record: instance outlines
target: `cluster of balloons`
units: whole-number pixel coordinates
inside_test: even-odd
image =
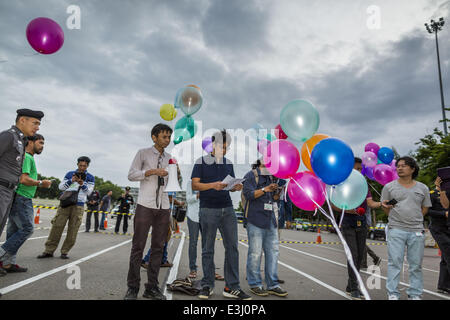
[[[381,184],[384,185],[394,180],[398,179],[396,168],[396,160],[394,160],[394,153],[392,149],[385,147],[380,148],[380,146],[372,142],[365,145],[365,153],[361,156],[363,167],[362,174],[372,180],[376,181]]]
[[[307,211],[314,211],[324,204],[327,194],[332,203],[339,208],[349,210],[360,206],[367,196],[368,190],[367,182],[362,174],[353,169],[354,163],[354,155],[349,145],[342,140],[323,134],[316,134],[320,121],[319,114],[316,108],[309,102],[305,100],[292,100],[282,110],[280,116],[280,123],[276,128],[276,140],[261,139],[258,143],[258,149],[263,155],[263,161],[268,171],[273,175],[282,179],[289,179],[287,191],[293,203],[298,207]],[[289,138],[295,141],[303,142],[301,153],[293,143],[285,139]],[[308,171],[298,172],[302,160]]]
[[[160,107],[160,115],[164,120],[171,121],[175,119],[177,115],[177,109],[179,109],[186,115],[177,121],[174,128],[173,137],[174,144],[176,145],[184,141],[189,140],[194,137],[198,129],[192,115],[199,111],[203,103],[203,97],[199,87],[191,84],[179,89],[176,94],[174,104],[165,104]]]
[[[33,20],[29,23],[26,29],[26,36],[29,43],[34,50],[41,54],[52,54],[56,52],[63,46],[64,40],[64,33],[62,29],[58,23],[48,18],[41,17]]]

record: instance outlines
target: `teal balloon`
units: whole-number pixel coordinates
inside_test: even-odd
[[[308,140],[317,132],[320,122],[319,114],[316,108],[310,103],[307,100],[294,100],[288,103],[282,110],[280,116],[280,124],[282,129],[289,138],[297,141],[304,142]]]
[[[368,192],[368,186],[366,180],[362,174],[354,168],[350,175],[345,181],[340,184],[336,186],[327,186],[327,190],[328,196],[331,202],[337,207],[341,209],[350,210],[354,209],[358,207],[363,203],[367,196]]]
[[[277,138],[272,134],[267,134],[266,139],[267,140],[271,142],[277,140]]]
[[[175,124],[174,131],[173,136],[174,134],[173,140],[175,145],[181,143],[181,142],[189,140],[194,137],[197,132],[197,125],[192,117],[188,116],[186,116],[182,118]]]

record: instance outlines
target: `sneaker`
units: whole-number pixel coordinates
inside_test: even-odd
[[[353,300],[362,300],[361,295],[359,290],[355,290],[350,292],[350,296],[352,299]]]
[[[275,287],[277,288],[269,289],[268,288],[268,293],[274,295],[281,297],[284,297],[288,295],[288,292],[283,289],[280,287]]]
[[[283,280],[279,279],[276,281],[280,284],[284,284],[286,282]]]
[[[66,254],[61,254],[60,258],[63,259],[69,259],[68,255]]]
[[[396,295],[389,295],[388,298],[388,300],[400,300],[400,298]]]
[[[20,267],[19,265],[15,264],[16,265],[12,265],[8,268],[4,268],[6,267],[0,266],[8,273],[14,273],[27,272],[28,269],[26,268]]]
[[[213,290],[208,287],[205,287],[201,289],[199,293],[198,298],[203,299],[207,299],[213,294]]]
[[[257,287],[253,287],[249,289],[251,290],[250,291],[254,294],[260,296],[267,296],[269,295],[268,291],[263,289],[264,288]]]
[[[44,252],[45,253],[43,253],[36,258],[40,259],[53,257],[53,254]]]
[[[164,295],[158,286],[155,287],[150,289],[148,289],[146,288],[143,295],[144,298],[148,298],[154,300],[167,300],[166,296]]]
[[[227,287],[225,287],[223,292],[223,296],[229,298],[237,299],[242,300],[252,300],[252,297],[248,295],[243,291],[240,289],[236,290],[232,290]]]
[[[137,300],[137,297],[139,289],[132,288],[128,288],[128,290],[124,298],[124,300]]]
[[[412,296],[408,295],[408,300],[421,300],[423,299],[419,296]]]
[[[374,265],[379,266],[381,264],[382,260],[380,257],[376,257],[373,261]]]
[[[445,294],[450,294],[450,289],[448,288],[438,288],[437,291],[438,293]]]

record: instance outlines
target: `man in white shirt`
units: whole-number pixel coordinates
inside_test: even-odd
[[[169,144],[173,130],[168,126],[164,124],[157,124],[152,130],[151,134],[154,145],[153,147],[139,150],[133,161],[128,174],[129,181],[140,181],[140,187],[134,219],[134,230],[127,283],[129,287],[124,300],[135,300],[139,291],[140,283],[140,267],[150,227],[152,227],[151,246],[151,254],[150,263],[147,270],[148,281],[145,285],[145,291],[142,297],[157,300],[165,300],[166,298],[163,294],[158,286],[158,276],[165,242],[170,221],[170,204],[168,194],[163,192],[168,180],[168,174],[167,169],[171,155],[164,151]]]

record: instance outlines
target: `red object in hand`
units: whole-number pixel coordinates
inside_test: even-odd
[[[366,210],[364,208],[360,207],[356,209],[356,212],[359,216],[363,216],[366,212]]]
[[[177,164],[177,163],[176,159],[173,158],[169,160],[169,164]]]

